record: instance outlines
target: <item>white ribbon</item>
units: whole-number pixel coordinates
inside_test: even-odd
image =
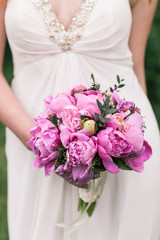
[[[107,172],[104,172],[103,174],[102,172],[100,178],[94,179],[89,181],[88,184],[88,189],[79,188],[78,195],[79,193],[79,198],[80,198],[84,201],[88,203],[88,204],[84,212],[80,214],[80,216],[74,221],[70,224],[57,223],[56,226],[62,228],[71,227],[71,230],[67,233],[69,234],[76,230],[85,223],[89,218],[89,217],[82,219],[90,206],[93,202],[97,201],[98,199],[101,195],[103,191],[107,178]]]

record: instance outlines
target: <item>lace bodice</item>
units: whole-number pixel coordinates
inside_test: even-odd
[[[50,39],[54,41],[61,49],[63,51],[70,51],[74,43],[80,40],[83,32],[83,30],[86,24],[95,5],[96,1],[97,0],[83,0],[80,8],[76,15],[72,20],[72,22],[67,31],[65,29],[64,25],[60,23],[55,13],[54,12],[50,3],[48,0],[33,0],[33,2],[42,17],[45,24],[48,30]]]

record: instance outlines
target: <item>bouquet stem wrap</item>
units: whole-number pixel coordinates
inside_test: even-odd
[[[86,222],[92,214],[95,208],[97,200],[99,199],[102,193],[107,180],[107,172],[101,172],[99,178],[90,180],[88,183],[88,189],[80,188],[79,188],[78,192],[79,198],[78,211],[80,211],[80,214],[78,218],[68,225],[62,223],[58,223],[57,226],[57,227],[61,227],[63,228],[68,227],[72,228],[68,231],[69,234],[80,228],[82,225],[86,223]],[[86,216],[86,212],[88,216],[87,218]],[[87,210],[91,209],[90,210],[90,211]]]
[[[78,211],[81,211],[81,215],[82,214],[86,212],[88,214],[89,218],[92,214],[96,205],[96,202],[101,195],[103,191],[104,186],[107,178],[107,173],[105,172],[106,173],[101,173],[99,178],[90,180],[88,183],[88,189],[79,188],[79,200]]]

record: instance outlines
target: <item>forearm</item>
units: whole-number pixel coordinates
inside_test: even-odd
[[[157,4],[157,0],[151,0],[153,1],[145,0],[131,0],[132,20],[131,35],[130,33],[129,46],[131,51],[133,55],[133,60],[134,66],[133,66],[135,73],[137,76],[139,82],[145,93],[147,93],[146,87],[145,76],[144,63],[146,46],[148,37],[153,19],[155,11]]]
[[[0,121],[9,128],[13,131],[26,147],[27,147],[27,142],[31,137],[31,136],[28,132],[34,125],[33,121],[24,110],[23,108],[15,96],[7,82],[4,77],[2,73],[0,75]]]
[[[6,4],[2,4],[1,6],[0,4],[0,121],[13,131],[22,142],[27,146],[26,142],[31,138],[30,134],[28,133],[29,129],[33,127],[34,125],[33,121],[31,119],[26,113],[21,105],[16,98],[7,82],[4,77],[2,73],[3,65],[3,60],[5,47],[6,37],[4,20]]]
[[[136,75],[139,83],[143,90],[146,95],[147,95],[147,90],[146,81],[145,70],[144,63],[142,64],[141,62],[141,66],[138,66],[138,67],[134,65],[133,68]]]

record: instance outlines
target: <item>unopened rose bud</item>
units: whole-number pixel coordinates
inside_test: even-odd
[[[94,135],[96,133],[97,129],[97,125],[95,121],[93,120],[86,120],[88,121],[84,121],[82,124],[82,129],[88,129],[91,135]]]

